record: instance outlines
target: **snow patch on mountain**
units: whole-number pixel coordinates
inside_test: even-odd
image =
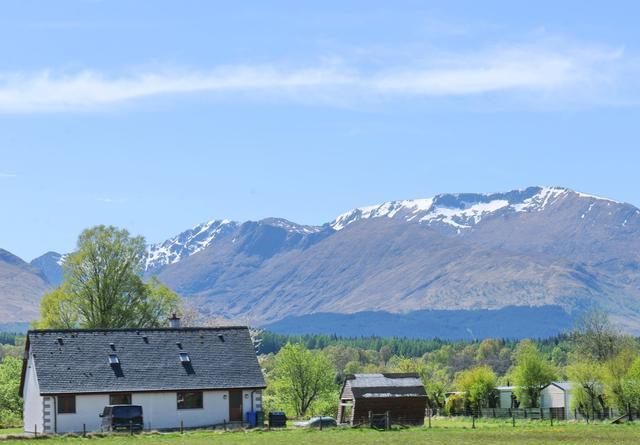
[[[272,226],[281,228],[289,232],[305,234],[310,234],[319,232],[324,229],[320,226],[312,226],[297,224],[282,218],[268,218],[260,221],[261,222]]]
[[[471,227],[471,225],[479,223],[484,216],[495,212],[510,205],[507,200],[498,199],[485,203],[472,203],[462,202],[462,208],[435,207],[432,211],[428,213],[418,221],[422,223],[425,222],[429,223],[435,221],[450,225],[456,228],[462,229]]]
[[[185,257],[192,255],[210,246],[219,235],[237,227],[237,223],[226,219],[222,220],[213,220],[201,224],[161,243],[155,244],[148,246],[144,267],[145,271],[155,269],[168,264],[176,263]]]

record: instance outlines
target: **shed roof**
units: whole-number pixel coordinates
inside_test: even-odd
[[[82,330],[41,330],[28,332],[26,348],[32,353],[41,394],[86,393],[192,390],[242,388],[262,388],[266,386],[247,327],[221,327],[216,328]],[[115,355],[118,363],[110,363],[109,355]],[[180,353],[188,353],[188,359],[181,360]]]
[[[380,373],[376,374],[363,374],[347,375],[345,384],[348,382],[355,398],[393,397],[426,397],[426,392],[423,384],[418,374],[412,373]]]
[[[567,381],[558,381],[556,382],[551,382],[549,385],[545,386],[545,388],[552,385],[557,387],[563,390],[564,391],[570,391],[572,387],[572,383]]]

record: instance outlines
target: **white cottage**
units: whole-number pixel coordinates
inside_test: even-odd
[[[245,421],[246,412],[261,410],[261,392],[266,386],[247,327],[223,327],[216,328],[119,329],[115,330],[37,330],[28,332],[24,355],[20,393],[24,400],[24,430],[31,433],[61,433],[100,430],[101,422],[99,415],[106,405],[118,404],[142,405],[145,428],[162,429],[198,427]]]

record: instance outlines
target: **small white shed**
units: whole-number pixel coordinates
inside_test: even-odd
[[[542,389],[540,396],[540,407],[544,409],[550,409],[554,417],[560,419],[568,419],[572,418],[571,405],[571,391],[572,383],[564,381],[562,382],[553,382]]]
[[[498,386],[496,389],[498,393],[498,407],[504,409],[518,408],[518,403],[514,393],[516,386]]]

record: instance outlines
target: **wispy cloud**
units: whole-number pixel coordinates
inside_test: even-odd
[[[99,201],[106,204],[116,204],[125,203],[126,201],[126,199],[122,198],[103,197],[98,199],[98,201]]]
[[[562,49],[524,45],[485,50],[474,54],[443,54],[416,59],[404,65],[363,70],[342,61],[326,63],[310,67],[294,68],[275,65],[244,65],[220,66],[209,70],[169,69],[114,75],[88,70],[71,73],[61,73],[50,70],[28,73],[0,73],[0,113],[96,110],[115,105],[158,96],[192,95],[196,93],[227,94],[252,98],[264,97],[291,100],[331,102],[373,100],[391,100],[398,98],[464,97],[496,93],[527,93],[533,96],[552,94],[556,97],[584,96],[585,89],[589,89],[590,100],[594,99],[593,91],[617,82],[619,74],[616,69],[625,56],[621,49],[580,48]]]
[[[6,173],[0,172],[0,179],[7,179],[14,178],[18,177],[18,175],[13,173]]]

